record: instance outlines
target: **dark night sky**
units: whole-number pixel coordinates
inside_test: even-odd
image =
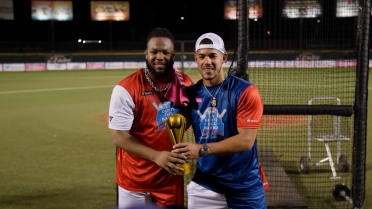
[[[223,12],[224,0],[129,0],[131,17],[130,21],[122,22],[99,22],[90,20],[90,0],[73,0],[73,9],[74,17],[73,21],[63,22],[35,21],[31,20],[31,0],[14,0],[15,21],[0,21],[0,27],[4,32],[0,33],[0,43],[16,41],[21,42],[41,42],[50,41],[51,37],[57,42],[70,42],[75,41],[79,38],[88,39],[100,39],[106,41],[110,39],[114,42],[136,42],[143,41],[152,27],[163,26],[169,28],[178,40],[194,40],[203,32],[215,32],[221,34],[226,41],[236,40],[236,21],[230,20],[224,20]],[[301,25],[299,19],[286,19],[281,16],[282,0],[263,0],[263,9],[264,16],[256,22],[250,20],[250,35],[252,40],[263,41],[270,40],[292,40],[299,39]],[[301,22],[305,40],[309,35],[317,35],[326,40],[343,33],[346,39],[353,38],[355,18],[335,18],[335,8],[336,0],[321,0],[324,15],[320,18],[321,22],[317,24],[317,19],[305,19]],[[271,30],[271,36],[267,37],[267,30]],[[179,19],[184,16],[184,20]]]
[[[226,22],[223,18],[223,0],[181,0],[165,1],[159,0],[155,1],[151,0],[132,0],[130,4],[131,20],[126,22],[112,22],[113,38],[121,40],[132,40],[143,39],[144,35],[152,28],[156,26],[165,26],[169,28],[176,34],[190,33],[192,31],[223,31]],[[98,22],[90,20],[90,0],[73,0],[74,20],[71,22],[55,22],[56,40],[70,39],[76,36],[88,36],[93,39],[105,39],[107,35],[110,24],[109,22]],[[0,24],[8,28],[10,32],[6,38],[15,39],[15,38],[24,39],[25,32],[30,39],[41,40],[48,36],[46,34],[50,28],[50,22],[40,22],[31,20],[30,0],[14,0],[15,17],[16,21],[2,21]],[[179,18],[182,16],[186,17],[183,21]],[[232,23],[235,21],[227,21]],[[13,33],[17,30],[17,34]]]

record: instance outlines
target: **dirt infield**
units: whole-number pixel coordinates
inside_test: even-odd
[[[300,125],[304,124],[307,120],[307,116],[301,115],[265,115],[262,117],[261,126],[263,128],[274,128],[286,126],[291,125]]]

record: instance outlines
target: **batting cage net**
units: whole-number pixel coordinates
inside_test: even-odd
[[[248,50],[247,73],[250,81],[257,85],[265,105],[260,130],[257,137],[259,158],[271,188],[266,193],[267,208],[361,208],[364,201],[365,132],[362,126],[362,136],[355,133],[360,127],[356,121],[362,121],[366,116],[366,84],[368,77],[368,47],[370,4],[368,0],[355,1],[337,0],[332,1],[310,0],[287,0],[283,1],[270,1],[274,8],[280,8],[281,13],[267,11],[248,20]],[[248,8],[254,10],[264,6],[260,0],[249,0]],[[186,139],[192,140],[192,130],[186,133]],[[232,47],[229,55],[231,64],[232,54],[236,48]],[[238,24],[231,22],[237,31]],[[362,99],[360,107],[354,106]],[[236,31],[237,43],[240,37]],[[265,18],[266,22],[259,19]]]
[[[267,193],[268,206],[274,207],[283,206],[289,207],[328,208],[350,208],[349,202],[335,200],[332,191],[335,185],[344,184],[351,188],[351,170],[353,126],[353,118],[351,114],[355,87],[355,67],[335,68],[330,67],[318,69],[311,67],[297,68],[293,69],[279,68],[249,69],[250,80],[257,84],[265,104],[273,104],[266,109],[261,124],[261,128],[257,137],[259,150],[259,158],[270,184],[270,189]]]

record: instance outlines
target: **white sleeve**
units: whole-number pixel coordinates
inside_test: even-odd
[[[113,90],[111,97],[109,112],[109,123],[108,127],[111,129],[118,130],[130,130],[133,122],[134,116],[133,112],[134,112],[135,105],[132,98],[126,89],[121,86],[117,85],[116,85]]]

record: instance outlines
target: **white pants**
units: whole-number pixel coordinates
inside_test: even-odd
[[[126,190],[123,188],[119,186],[118,187],[118,208],[123,209],[127,208],[134,205],[140,205],[151,204],[151,198],[149,193],[141,192],[134,192]]]
[[[192,181],[187,185],[188,201],[188,208],[191,209],[224,209],[228,208],[227,205],[225,196],[223,195],[207,189],[203,187]]]

